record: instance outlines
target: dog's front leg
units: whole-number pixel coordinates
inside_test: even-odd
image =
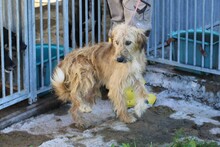
[[[117,118],[118,116],[120,120],[126,123],[132,123],[136,121],[136,119],[133,115],[128,113],[127,108],[127,107],[123,91],[125,91],[118,87],[113,87],[115,88],[110,88],[109,91],[108,95],[111,101],[113,102],[114,108],[116,112]]]
[[[149,109],[149,104],[148,106],[146,102],[148,98],[148,92],[144,85],[144,84],[141,80],[137,80],[135,83],[134,88],[136,95],[136,102],[137,102],[135,106],[135,112],[138,117],[141,117],[144,112],[145,112],[148,107]]]

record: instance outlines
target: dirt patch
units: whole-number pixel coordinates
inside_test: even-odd
[[[44,142],[48,140],[50,140],[50,138],[46,136],[42,135],[35,135],[29,134],[26,132],[14,131],[16,132],[12,132],[4,134],[0,134],[0,146],[3,147],[33,147],[38,146]]]
[[[117,141],[119,143],[129,143],[133,144],[135,142],[136,146],[142,146],[140,147],[148,146],[152,143],[154,145],[163,144],[172,142],[175,137],[177,137],[177,133],[180,132],[183,137],[186,136],[196,136],[202,139],[207,140],[215,140],[219,139],[217,135],[213,135],[209,133],[209,130],[215,126],[211,124],[205,124],[201,126],[199,126],[188,120],[176,120],[169,117],[174,111],[168,107],[161,106],[157,106],[159,107],[150,108],[139,121],[133,124],[129,124],[128,127],[131,130],[127,132],[121,131],[117,131],[110,129],[112,128],[107,128],[99,132],[99,133],[103,135],[105,141],[109,141],[113,139]]]

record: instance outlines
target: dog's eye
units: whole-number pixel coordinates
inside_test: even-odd
[[[116,45],[119,45],[119,42],[117,41],[115,41]]]
[[[132,42],[127,40],[125,43],[126,46],[130,45]]]

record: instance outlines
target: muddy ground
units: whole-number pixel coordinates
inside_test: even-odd
[[[93,138],[99,137],[99,135],[103,136],[103,141],[107,143],[113,140],[120,144],[125,143],[136,144],[137,147],[148,147],[151,143],[155,146],[161,145],[172,142],[177,135],[178,132],[183,132],[179,135],[186,136],[196,136],[201,139],[208,140],[220,140],[220,135],[218,134],[216,135],[210,134],[209,130],[217,126],[210,123],[205,123],[200,126],[191,121],[183,119],[176,120],[169,117],[175,111],[170,108],[165,106],[157,106],[151,108],[147,110],[143,117],[133,124],[128,124],[127,127],[129,131],[112,129],[111,124],[115,123],[118,120],[112,116],[106,119],[103,124],[103,120],[97,124],[92,128],[90,128]],[[0,133],[0,147],[33,147],[38,146],[47,141],[52,139],[53,137],[50,136],[50,134],[40,135],[35,135],[28,133],[24,131],[13,131],[9,133]],[[54,114],[57,116],[61,116],[66,115],[69,107],[68,105],[64,105],[56,110],[50,112],[49,114]],[[77,136],[74,135],[69,137],[69,141],[73,140],[72,145],[77,146],[86,146],[83,144],[81,144],[82,138],[71,140]],[[88,131],[86,130],[78,130],[71,124],[62,128],[59,128],[59,132],[65,133],[67,127],[71,128],[80,132]],[[104,124],[105,128],[100,130],[99,127],[103,125]],[[216,120],[220,121],[220,117],[217,117]],[[61,119],[57,119],[56,122],[62,121]],[[90,146],[94,146],[92,140]]]

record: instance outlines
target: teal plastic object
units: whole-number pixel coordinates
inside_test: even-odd
[[[172,54],[174,62],[175,61],[177,61],[178,51],[178,32],[180,35],[179,43],[180,45],[180,50],[179,48],[180,54],[180,63],[189,65],[193,65],[194,51],[194,34],[195,30],[188,30],[188,54],[186,55],[186,33],[187,31],[185,30],[180,30],[182,31],[174,32],[172,34],[172,38],[176,39],[176,40],[173,44]],[[201,67],[202,65],[202,55],[204,58],[204,67],[206,68],[210,68],[210,56],[211,38],[211,31],[207,30],[204,31],[205,40],[204,41],[204,48],[202,48],[202,42],[202,38],[203,34],[201,29],[197,29],[196,32],[196,50],[195,54],[196,60],[196,66]],[[213,50],[212,67],[215,69],[219,68],[218,67],[218,58],[219,48],[218,50],[219,42],[219,35],[218,33],[213,31],[213,42],[212,47],[213,45]],[[204,55],[201,51],[201,49],[203,49],[205,52],[205,57]],[[188,56],[188,61],[187,63],[185,62],[186,56]]]
[[[44,85],[42,86],[48,86],[50,85],[50,81],[49,64],[49,46],[48,44],[44,44],[43,47],[43,74],[42,76],[41,69],[41,46],[40,44],[36,44],[36,66],[37,74],[36,72],[37,80],[37,88],[38,90],[41,86],[42,82],[41,80],[43,76],[44,80]],[[51,57],[52,73],[57,64],[57,45],[55,44],[51,44]],[[64,47],[60,45],[59,48],[59,53],[60,59],[64,57]]]

